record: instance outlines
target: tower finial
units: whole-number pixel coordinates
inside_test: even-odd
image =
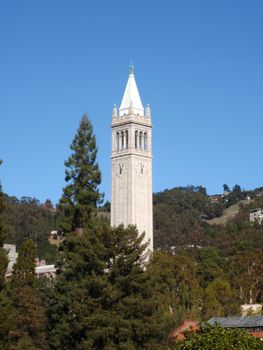
[[[146,118],[151,118],[151,115],[150,106],[151,105],[147,104],[146,109],[146,113],[145,114]]]
[[[118,113],[116,104],[114,104],[112,116],[112,118],[117,118],[118,117]]]
[[[129,70],[129,74],[134,74],[134,66],[132,62],[132,59],[130,65]]]

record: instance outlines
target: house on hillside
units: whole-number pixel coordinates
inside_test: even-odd
[[[263,316],[256,316],[246,317],[233,316],[229,317],[216,317],[212,318],[207,322],[212,325],[217,324],[224,328],[240,328],[246,330],[247,332],[255,337],[259,338],[263,340]]]
[[[50,265],[46,265],[46,264],[45,260],[39,260],[37,257],[36,262],[36,266],[35,271],[36,275],[38,278],[40,277],[55,278],[56,274],[56,269],[54,264]],[[7,280],[10,280],[12,276],[13,268],[13,267],[16,262],[18,255],[16,251],[16,245],[12,244],[5,244],[4,243],[3,248],[7,251],[8,265],[5,276]]]
[[[252,222],[259,221],[257,222],[261,223],[263,219],[263,210],[260,208],[255,208],[251,210],[250,209],[249,217],[249,221]]]
[[[18,253],[16,251],[16,245],[12,244],[4,244],[3,247],[6,250],[7,254],[8,262],[7,273],[12,272],[13,266],[16,262],[18,255]]]

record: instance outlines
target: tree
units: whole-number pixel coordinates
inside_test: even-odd
[[[202,287],[206,288],[205,287],[216,278],[225,276],[224,275],[224,267],[226,263],[226,259],[222,257],[218,249],[217,249],[213,247],[206,247],[208,248],[203,248],[198,251],[197,262],[198,260],[198,265],[197,272],[199,276]]]
[[[63,243],[58,263],[58,276],[55,284],[54,295],[51,299],[49,313],[50,345],[51,349],[133,349],[156,349],[163,336],[161,315],[159,311],[159,304],[154,292],[153,280],[144,267],[145,252],[146,246],[141,244],[143,237],[138,237],[138,232],[133,226],[125,229],[121,226],[113,230],[105,225],[84,233],[80,236],[69,234]]]
[[[263,270],[262,272],[263,257],[262,250],[256,249],[251,250],[247,251],[231,256],[229,259],[229,269],[228,275],[230,280],[232,284],[236,289],[241,302],[249,304],[262,302],[263,296]]]
[[[5,236],[3,218],[3,213],[5,208],[4,201],[4,196],[2,191],[1,182],[0,184],[0,348],[4,350],[9,350],[10,342],[10,333],[12,329],[13,321],[13,310],[11,302],[7,292],[7,287],[5,279],[6,270],[8,265],[8,261],[6,251],[2,248],[5,240]],[[2,162],[0,159],[0,166]]]
[[[184,253],[177,252],[175,255],[159,251],[155,251],[148,267],[148,273],[150,273],[154,279],[155,283],[155,293],[159,296],[164,312],[163,319],[167,318],[170,324],[174,326],[178,325],[184,318],[199,318],[199,309],[201,297],[201,290],[197,279],[196,268],[194,260],[189,257]]]
[[[5,282],[5,274],[8,262],[7,256],[5,250],[3,249],[3,245],[5,240],[5,236],[3,218],[3,213],[5,208],[4,201],[4,196],[2,190],[1,181],[0,184],[0,291],[4,288]],[[0,159],[0,166],[2,162]]]
[[[261,340],[250,335],[244,330],[236,328],[223,328],[217,325],[212,326],[207,324],[208,325],[201,326],[199,330],[195,332],[186,332],[186,339],[173,348],[175,350],[212,350],[210,349],[217,350],[263,350],[263,344]]]
[[[239,306],[237,302],[236,304],[236,299],[234,291],[231,286],[229,282],[225,279],[220,277],[215,279],[208,285],[204,291],[204,297],[202,311],[204,321],[212,317],[221,316],[226,316],[236,314],[239,310]]]
[[[28,349],[32,350],[45,349],[47,348],[46,334],[46,327],[47,325],[45,309],[36,287],[35,266],[35,245],[32,240],[28,240],[23,243],[20,250],[17,261],[14,266],[11,284],[11,298],[15,313],[14,326],[11,336],[12,350]]]
[[[241,187],[237,184],[232,188],[234,189],[232,189],[234,193],[240,193],[241,191]]]
[[[5,209],[3,216],[5,224],[6,235],[8,243],[16,244],[18,250],[26,238],[27,239],[32,239],[37,245],[37,256],[42,259],[46,259],[48,261],[54,261],[54,257],[57,249],[49,244],[48,239],[51,230],[54,229],[55,223],[55,215],[41,205],[37,199],[28,197],[22,197],[20,201],[17,198],[4,195]]]
[[[98,186],[101,182],[101,175],[96,158],[97,152],[96,141],[91,122],[85,113],[82,118],[76,135],[70,147],[73,152],[65,163],[66,169],[66,174],[65,181],[67,182],[67,186],[63,189],[63,194],[59,204],[59,209],[62,215],[62,219],[60,223],[61,228],[65,233],[70,232],[74,232],[82,229],[90,223],[91,216],[98,204],[101,200],[102,196],[99,192]]]
[[[227,184],[223,184],[223,191],[226,192],[230,192],[230,189],[228,185]]]

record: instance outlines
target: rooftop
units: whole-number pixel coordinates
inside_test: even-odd
[[[236,328],[248,328],[259,327],[263,327],[263,316],[240,317],[238,317],[240,316],[233,316],[229,317],[215,317],[211,318],[208,322],[209,324],[213,324],[217,323],[221,325],[222,327],[231,328],[231,327]]]

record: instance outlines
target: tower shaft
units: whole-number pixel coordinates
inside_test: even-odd
[[[123,223],[126,228],[129,224],[136,224],[139,234],[145,232],[144,242],[149,241],[149,249],[153,251],[153,221],[152,198],[152,127],[150,113],[150,107],[147,106],[145,115],[135,80],[133,70],[130,69],[129,77],[119,112],[114,106],[112,121],[112,187],[111,210],[111,226],[117,226]]]

